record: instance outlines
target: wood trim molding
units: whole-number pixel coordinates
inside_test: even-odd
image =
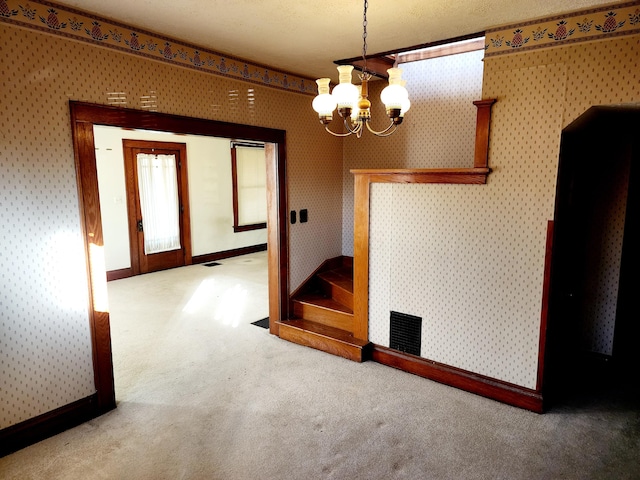
[[[129,268],[120,269],[116,270],[108,271],[106,273],[108,282],[129,277],[134,276],[133,270],[130,266]]]
[[[238,176],[237,161],[237,149],[232,145],[230,149],[231,157],[231,165],[232,187],[232,199],[233,221],[233,226],[234,232],[237,232],[238,225],[239,221],[238,208],[238,195],[237,180]]]
[[[267,249],[267,243],[253,246],[244,247],[218,252],[196,256],[192,257],[192,264],[199,264],[234,257],[268,250]]]
[[[27,446],[48,438],[98,416],[105,412],[98,405],[97,393],[90,396],[20,423],[0,430],[0,457],[8,455]]]
[[[267,228],[267,224],[265,221],[264,223],[260,223],[247,225],[242,225],[240,226],[234,225],[233,229],[234,233],[238,233],[243,232],[256,230],[265,229]]]
[[[491,169],[485,167],[483,168],[466,168],[444,169],[352,169],[351,171],[356,177],[361,176],[366,178],[369,183],[410,183],[425,184],[429,183],[448,184],[485,184],[488,176],[491,172]]]
[[[368,302],[369,280],[369,235],[370,213],[370,177],[366,174],[356,174],[354,192],[355,199],[354,214],[354,251],[353,270],[354,292],[354,311],[353,334],[355,338],[368,341]]]
[[[539,392],[506,382],[435,362],[424,358],[411,355],[374,344],[373,349],[373,361],[448,385],[511,405],[539,413],[543,412],[542,396]]]
[[[282,138],[276,142],[265,143],[265,154],[267,161],[266,179],[268,188],[267,203],[267,244],[272,247],[268,248],[269,291],[269,302],[270,334],[279,335],[279,322],[289,318],[289,248],[288,237],[289,233],[288,212],[285,132],[282,132]]]
[[[551,277],[551,270],[553,249],[554,229],[554,220],[549,220],[547,224],[547,232],[545,253],[544,270],[542,298],[541,320],[540,327],[540,334],[538,358],[538,367],[536,389],[538,392],[542,392],[544,381],[544,369],[546,349],[547,329],[549,305]]]
[[[436,58],[452,55],[466,53],[479,50],[484,50],[485,46],[485,38],[483,37],[476,38],[437,46],[410,52],[403,53],[397,55],[397,61],[399,64]]]
[[[89,324],[91,334],[95,385],[97,392],[98,409],[102,411],[116,408],[109,317],[106,307],[106,274],[103,263],[95,259],[96,255],[103,255],[103,238],[100,208],[93,124],[78,121],[77,112],[72,107],[71,112],[72,129],[81,221],[81,228],[84,238],[86,266],[88,274],[88,296]]]
[[[234,233],[237,233],[268,228],[266,222],[260,222],[252,224],[240,224],[239,217],[239,201],[238,178],[238,159],[237,146],[248,146],[248,144],[238,144],[233,142],[230,149],[231,155],[232,197],[233,221],[233,227]],[[262,145],[260,145],[259,149],[264,149]],[[249,148],[257,148],[253,146]]]

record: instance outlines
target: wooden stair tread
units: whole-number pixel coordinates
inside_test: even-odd
[[[368,341],[355,338],[350,332],[303,319],[293,319],[279,322],[279,335],[281,339],[309,347],[348,359],[357,362],[362,362],[370,359],[372,351],[372,346]]]
[[[313,305],[330,310],[352,315],[354,310],[342,304],[331,298],[328,298],[322,295],[314,293],[307,293],[301,295],[294,299],[294,302],[304,303]]]
[[[361,347],[365,346],[369,343],[368,341],[354,338],[350,332],[308,320],[304,319],[292,319],[280,322],[281,324],[297,328],[337,340],[342,342]]]
[[[338,286],[351,293],[353,293],[353,279],[352,270],[345,267],[343,268],[337,269],[319,273],[318,276],[320,279]]]

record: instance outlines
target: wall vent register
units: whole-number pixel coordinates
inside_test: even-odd
[[[420,356],[421,351],[422,319],[423,318],[407,314],[391,311],[390,314],[390,339],[389,348],[400,351],[404,353]]]

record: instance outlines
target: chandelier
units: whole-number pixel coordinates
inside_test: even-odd
[[[353,66],[349,65],[342,65],[337,67],[339,74],[339,83],[330,94],[330,78],[321,78],[316,80],[318,87],[318,95],[313,99],[312,107],[318,114],[320,122],[325,126],[325,130],[334,136],[345,137],[351,135],[355,135],[360,138],[365,128],[375,135],[385,137],[394,133],[403,120],[405,114],[410,108],[408,93],[401,78],[402,70],[398,68],[388,68],[389,84],[381,92],[380,98],[385,107],[390,123],[384,130],[378,131],[373,130],[370,125],[371,115],[370,109],[371,103],[368,98],[368,83],[372,75],[367,70],[367,18],[368,0],[364,0],[363,27],[363,46],[362,51],[363,63],[362,72],[358,75],[361,81],[361,85],[357,86],[351,83]],[[338,115],[343,118],[345,133],[335,133],[329,129],[329,124],[333,119],[333,113],[337,106]]]

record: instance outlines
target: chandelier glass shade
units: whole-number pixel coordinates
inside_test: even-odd
[[[402,122],[411,105],[400,68],[388,68],[389,83],[381,92],[380,98],[385,107],[390,122],[384,130],[376,131],[370,126],[371,114],[370,110],[371,104],[368,98],[368,85],[371,75],[367,70],[366,64],[367,36],[367,16],[368,0],[364,0],[363,29],[363,67],[360,75],[361,85],[353,85],[352,80],[353,65],[341,65],[337,67],[339,74],[339,84],[334,87],[333,92],[330,91],[330,78],[321,78],[316,80],[318,87],[318,94],[312,102],[312,107],[318,114],[320,122],[325,126],[326,131],[335,136],[343,136],[355,135],[360,138],[365,128],[375,135],[384,137],[392,134]],[[336,109],[344,124],[344,133],[337,133],[329,129],[329,124],[333,119],[333,114]]]

